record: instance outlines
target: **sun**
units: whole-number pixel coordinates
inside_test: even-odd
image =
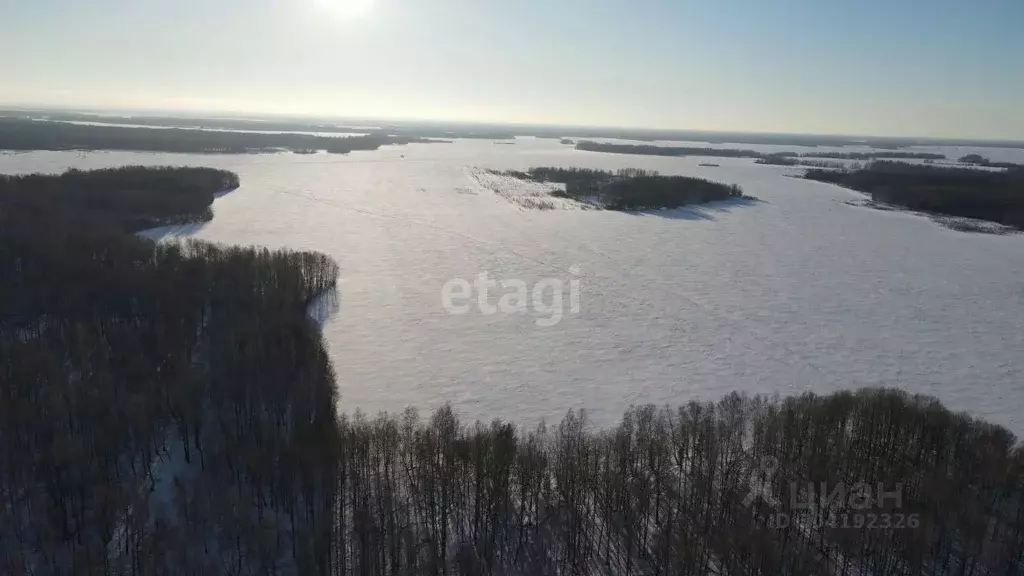
[[[342,19],[349,20],[359,19],[367,17],[373,10],[377,0],[314,0],[315,5],[324,11],[337,17]]]

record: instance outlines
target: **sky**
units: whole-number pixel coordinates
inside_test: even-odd
[[[0,105],[444,120],[711,130],[1024,139],[1024,2],[1017,0],[361,0],[0,0]]]

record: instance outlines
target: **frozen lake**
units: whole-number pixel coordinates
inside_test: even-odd
[[[799,169],[755,165],[750,159],[666,158],[578,152],[553,140],[519,139],[514,146],[475,141],[394,147],[342,156],[298,155],[198,156],[165,154],[48,152],[0,155],[1,173],[44,171],[132,164],[206,165],[237,171],[242,187],[216,200],[214,221],[184,230],[162,231],[229,243],[317,250],[331,254],[341,265],[339,306],[323,327],[335,364],[342,411],[397,411],[411,405],[427,411],[449,401],[468,419],[510,419],[526,424],[559,419],[569,409],[586,408],[592,422],[613,423],[630,403],[680,404],[692,399],[716,399],[731,391],[790,394],[872,386],[893,386],[938,397],[951,409],[964,410],[1024,434],[1024,235],[994,236],[955,232],[919,216],[850,206],[842,202],[862,196],[836,187],[787,177]],[[572,210],[527,211],[493,190],[511,184],[480,176],[481,168],[522,169],[541,165],[653,169],[738,184],[763,201],[747,205],[723,204],[649,214]],[[496,280],[520,280],[531,286],[544,279],[579,280],[579,313],[564,302],[561,322],[538,327],[542,312],[483,315],[475,305],[466,314],[451,315],[442,304],[442,287],[453,278],[472,282],[483,271]],[[979,149],[992,160],[1024,162],[1024,150]],[[930,148],[955,158],[975,150]],[[492,305],[506,291],[492,288]],[[709,160],[721,167],[698,167]]]

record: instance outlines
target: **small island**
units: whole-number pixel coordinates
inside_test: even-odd
[[[623,169],[616,172],[579,168],[535,167],[525,172],[517,171],[491,172],[500,175],[537,183],[559,184],[563,186],[549,190],[549,196],[572,200],[589,206],[621,211],[636,211],[677,207],[714,201],[734,199],[755,200],[744,194],[739,186],[719,183],[703,179],[683,176],[664,176],[655,171],[636,169]]]
[[[998,168],[1013,169],[1022,167],[1023,165],[1010,162],[993,162],[989,159],[978,154],[968,154],[958,159],[959,163],[973,166],[989,168]]]
[[[871,195],[871,206],[891,209],[896,207],[938,215],[940,223],[964,231],[1005,232],[1011,229],[1024,230],[1024,168],[1016,167],[1006,170],[983,170],[968,168],[941,167],[879,161],[858,170],[808,170],[804,177],[808,179],[835,184]],[[993,228],[978,225],[971,220],[994,222],[1002,226]]]
[[[777,153],[773,154],[767,154],[755,160],[756,164],[785,166],[796,166],[799,164],[799,160],[793,155],[786,153]]]

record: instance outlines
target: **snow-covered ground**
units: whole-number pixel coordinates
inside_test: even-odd
[[[208,240],[325,251],[342,265],[337,308],[323,326],[336,367],[342,411],[398,411],[411,404],[427,411],[450,401],[467,419],[513,419],[524,424],[560,418],[568,409],[587,408],[591,422],[613,423],[630,403],[680,404],[694,398],[713,399],[733,390],[788,394],[870,386],[894,386],[939,397],[946,405],[1024,432],[1024,235],[971,234],[950,230],[925,217],[847,205],[861,195],[828,185],[788,177],[801,169],[756,165],[749,159],[713,159],[721,167],[698,167],[709,158],[665,158],[580,152],[553,139],[519,139],[509,147],[481,141],[391,147],[346,155],[290,155],[200,156],[159,154],[54,152],[0,155],[0,173],[61,170],[127,164],[207,165],[238,171],[242,188],[216,200],[214,221],[185,231]],[[482,169],[521,170],[540,165],[653,169],[738,184],[763,202],[712,204],[695,208],[639,214],[592,210],[531,210],[500,195],[478,177]],[[566,299],[561,323],[544,328],[535,321],[545,314],[532,307],[521,314],[483,314],[474,304],[467,314],[451,315],[442,303],[442,286],[459,277],[472,283],[482,271],[495,280],[520,280],[531,286],[545,278],[580,282],[579,313],[571,313]],[[1024,151],[984,151],[992,160],[1024,162]],[[973,150],[937,149],[955,158]],[[491,305],[505,292],[500,286],[491,290]]]

